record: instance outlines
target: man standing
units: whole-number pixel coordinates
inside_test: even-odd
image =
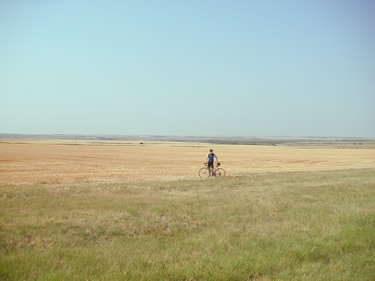
[[[218,158],[214,152],[213,153],[213,149],[210,149],[206,159],[206,164],[207,162],[209,170],[209,174],[211,177],[214,166],[214,159],[215,161],[215,158],[218,163]]]

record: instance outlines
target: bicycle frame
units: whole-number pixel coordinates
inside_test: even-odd
[[[204,163],[205,167],[202,167],[198,172],[199,177],[203,178],[204,177],[208,177],[212,176],[217,177],[221,177],[226,175],[226,173],[224,169],[220,167],[220,163],[217,163],[213,168],[212,166],[212,170],[209,168],[207,163]]]

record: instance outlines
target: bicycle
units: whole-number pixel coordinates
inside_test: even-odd
[[[219,161],[213,168],[212,173],[211,175],[210,170],[207,163],[202,163],[206,166],[201,168],[200,168],[198,172],[199,177],[202,178],[213,176],[216,177],[223,177],[226,175],[226,171],[223,168],[219,167],[221,165]]]

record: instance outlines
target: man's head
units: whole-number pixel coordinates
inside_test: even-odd
[[[213,152],[213,149],[208,150],[211,152]]]

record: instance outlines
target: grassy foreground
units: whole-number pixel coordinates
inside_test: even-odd
[[[346,171],[256,174],[246,176],[217,179],[140,182],[118,184],[80,183],[65,184],[5,185],[0,186],[0,280],[199,280],[375,280],[375,170],[348,170]]]

